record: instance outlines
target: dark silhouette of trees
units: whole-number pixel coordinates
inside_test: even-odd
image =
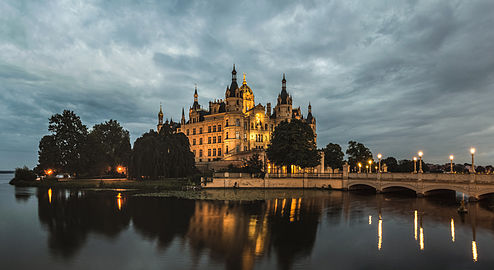
[[[348,150],[347,148],[346,153],[349,157],[348,158],[349,165],[352,167],[356,167],[359,162],[365,167],[365,164],[367,164],[368,160],[372,160],[372,154],[370,150],[366,147],[365,148],[364,144],[353,141],[349,141],[348,144]]]
[[[245,163],[247,171],[250,173],[259,173],[263,170],[264,166],[263,161],[259,158],[259,154],[253,154]]]
[[[284,121],[277,126],[273,132],[271,142],[266,151],[269,160],[278,166],[286,166],[290,169],[290,165],[300,166],[301,168],[314,167],[318,165],[321,158],[316,146],[314,133],[311,127],[306,123],[296,119],[295,119],[290,122]]]
[[[160,177],[183,177],[191,174],[195,172],[194,156],[190,149],[188,138],[182,133],[173,133],[170,128],[164,126],[161,130],[159,134],[152,130],[138,138],[134,144],[129,167],[129,173],[131,177],[138,178],[156,179]]]
[[[343,162],[344,154],[339,144],[328,143],[324,149],[323,148],[324,154],[324,161],[325,165],[330,167],[333,169],[342,168]]]
[[[115,170],[118,165],[127,166],[130,158],[131,150],[129,132],[122,127],[117,121],[112,119],[103,123],[95,125],[89,134],[86,143],[83,155],[85,159],[87,170],[89,175],[100,175],[104,173],[116,174]],[[106,170],[110,168],[109,172]]]
[[[73,174],[79,174],[84,168],[84,164],[82,156],[83,148],[85,146],[88,134],[87,127],[83,125],[79,117],[72,111],[64,110],[62,114],[54,114],[49,120],[49,125],[48,130],[53,134],[45,136],[41,139],[39,147],[39,165],[37,170],[40,171],[50,168],[54,168],[63,172]]]
[[[393,157],[389,157],[387,158],[382,160],[382,164],[386,164],[388,173],[389,172],[397,172],[398,170],[398,161]]]

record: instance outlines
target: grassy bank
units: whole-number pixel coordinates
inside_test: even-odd
[[[71,189],[90,188],[125,189],[161,190],[182,190],[190,187],[194,185],[190,179],[181,179],[171,178],[173,179],[139,181],[123,179],[75,179],[64,181],[49,180],[37,181],[33,181],[15,180],[10,183],[19,187],[35,187],[58,188],[67,188]]]

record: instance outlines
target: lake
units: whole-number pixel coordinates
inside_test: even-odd
[[[420,199],[408,193],[376,194],[369,192],[350,192],[319,190],[262,190],[208,191],[214,200],[196,200],[160,197],[136,196],[137,191],[114,190],[60,190],[29,188],[16,188],[7,184],[13,174],[0,174],[0,255],[1,269],[331,269],[494,269],[494,199],[468,204],[469,214],[459,215],[457,211],[459,196],[455,194],[440,194]]]

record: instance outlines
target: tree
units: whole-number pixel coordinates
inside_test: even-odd
[[[55,114],[50,117],[48,130],[53,134],[43,137],[39,146],[39,163],[38,170],[42,170],[50,168],[53,166],[54,168],[67,173],[74,173],[78,174],[84,169],[84,165],[82,155],[84,145],[85,145],[88,133],[85,125],[83,125],[79,117],[73,112],[65,109],[62,114]]]
[[[300,166],[302,168],[314,167],[318,165],[320,161],[320,155],[316,147],[315,138],[312,128],[306,123],[296,119],[295,119],[290,122],[286,121],[281,122],[275,129],[272,134],[271,142],[266,151],[267,156],[269,160],[278,166],[286,166],[290,169],[290,165]]]
[[[328,143],[324,149],[323,148],[324,154],[324,161],[325,165],[331,167],[332,169],[341,168],[342,168],[343,163],[344,153],[343,153],[340,145],[338,144]]]
[[[159,133],[152,130],[138,138],[134,144],[129,165],[129,173],[131,177],[138,178],[144,177],[150,179],[156,179],[160,177],[183,177],[191,174],[195,172],[194,155],[190,150],[190,146],[188,138],[182,133],[175,134],[168,127],[163,126]]]
[[[393,157],[389,157],[387,158],[382,160],[382,164],[386,164],[388,173],[389,172],[397,172],[398,168],[398,161]]]
[[[122,127],[117,121],[112,119],[103,123],[95,125],[89,134],[86,146],[86,150],[85,152],[88,157],[89,164],[88,168],[93,168],[97,171],[103,172],[109,166],[114,174],[115,169],[118,165],[127,166],[131,152],[130,139],[129,132]]]
[[[263,169],[263,161],[259,158],[259,154],[253,154],[246,162],[246,168],[249,173],[260,173]]]
[[[356,167],[359,162],[365,167],[365,164],[367,164],[368,160],[372,160],[372,154],[370,150],[361,143],[360,143],[353,141],[349,141],[348,144],[348,150],[347,148],[346,153],[349,157],[348,156],[349,165],[352,167]]]
[[[61,166],[60,155],[60,151],[56,143],[54,135],[46,135],[41,139],[39,144],[38,159],[38,165],[36,169],[37,173],[42,174],[44,170],[51,169],[54,171],[60,170]]]

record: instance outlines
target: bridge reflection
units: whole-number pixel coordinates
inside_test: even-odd
[[[48,233],[48,246],[52,254],[71,260],[85,244],[90,234],[100,234],[111,239],[131,228],[145,239],[157,242],[157,249],[164,251],[176,240],[184,241],[190,249],[191,261],[198,263],[203,256],[208,256],[210,260],[225,265],[225,269],[253,269],[257,261],[273,256],[280,268],[287,269],[310,256],[317,241],[325,241],[317,237],[322,221],[330,227],[344,226],[350,228],[360,223],[377,229],[377,249],[380,253],[392,247],[385,231],[395,219],[409,220],[413,227],[409,227],[419,250],[425,251],[427,235],[440,222],[451,231],[451,242],[455,243],[455,229],[471,227],[472,233],[472,260],[478,261],[476,237],[476,229],[481,228],[494,233],[494,213],[486,203],[469,204],[469,214],[461,217],[456,211],[456,203],[451,200],[428,198],[407,198],[385,194],[370,195],[341,192],[313,191],[284,191],[286,199],[271,198],[268,191],[250,191],[265,199],[251,201],[207,200],[189,200],[170,198],[136,197],[129,192],[117,191],[74,191],[37,189],[39,220]],[[372,223],[372,216],[378,220]]]

